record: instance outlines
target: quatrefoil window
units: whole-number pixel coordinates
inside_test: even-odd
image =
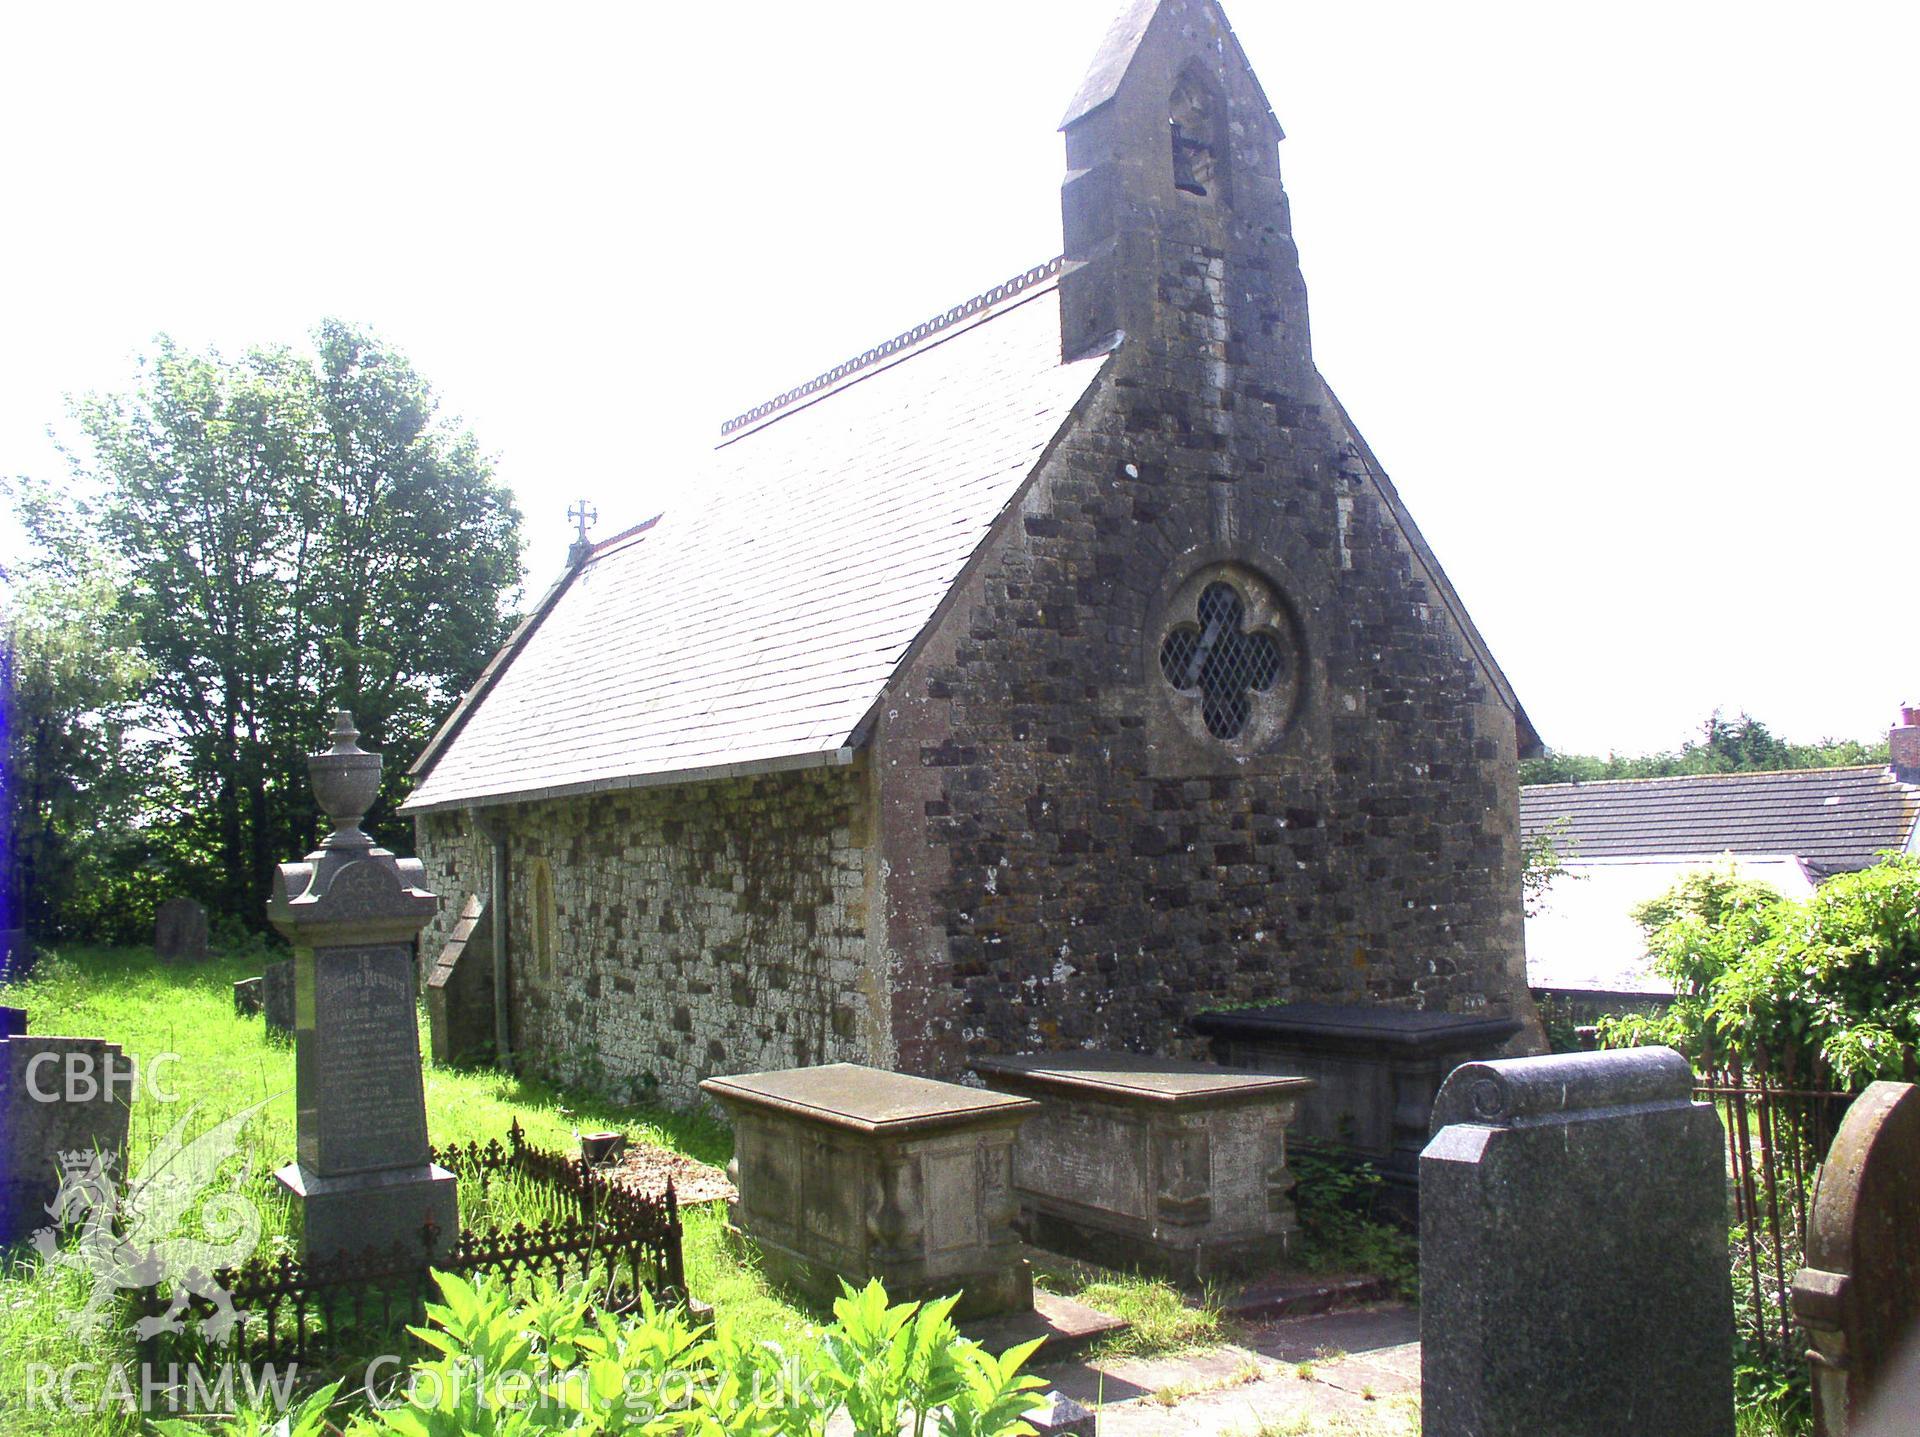
[[[1245,604],[1236,589],[1223,581],[1207,584],[1197,602],[1197,624],[1179,623],[1167,634],[1160,649],[1161,673],[1173,689],[1198,696],[1207,730],[1218,739],[1233,739],[1245,730],[1253,710],[1252,693],[1271,690],[1284,665],[1281,645],[1270,632],[1245,632]]]

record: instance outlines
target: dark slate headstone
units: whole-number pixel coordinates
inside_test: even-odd
[[[18,1007],[0,1006],[0,1040],[24,1034],[27,1030],[27,1010]]]
[[[290,958],[268,964],[264,970],[262,982],[264,1016],[268,1026],[290,1035],[295,1030],[295,987],[294,960]]]
[[[154,947],[162,962],[198,962],[208,958],[208,922],[205,909],[192,898],[177,896],[162,903],[156,913]]]
[[[427,973],[426,993],[433,1061],[443,1064],[473,1060],[490,1054],[494,1046],[495,1009],[492,964],[492,925],[489,906],[477,895],[469,895],[445,946]]]
[[[243,1017],[263,1014],[265,994],[263,977],[253,977],[236,981],[233,986],[234,1005],[236,1014]]]
[[[133,1065],[118,1046],[97,1038],[18,1035],[0,1039],[0,1247],[27,1239],[52,1222],[48,1209],[60,1191],[64,1171],[98,1162],[100,1171],[119,1176],[124,1158],[135,1079]]]
[[[1793,1282],[1793,1308],[1811,1338],[1816,1435],[1832,1437],[1860,1429],[1876,1396],[1887,1386],[1904,1338],[1920,1344],[1920,1086],[1883,1081],[1873,1083],[1852,1102],[1820,1172],[1805,1247],[1805,1264]]]
[[[1722,1130],[1712,1106],[1693,1102],[1690,1065],[1670,1048],[1641,1048],[1466,1064],[1449,1075],[1434,1102],[1434,1136],[1421,1157],[1421,1320],[1423,1437],[1644,1437],[1732,1437],[1733,1330]]]

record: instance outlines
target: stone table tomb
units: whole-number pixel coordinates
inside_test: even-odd
[[[1040,1106],[1030,1100],[849,1063],[707,1079],[700,1087],[724,1106],[735,1128],[735,1156],[728,1173],[739,1195],[730,1211],[735,1226],[759,1245],[769,1274],[822,1302],[838,1297],[842,1278],[857,1286],[877,1276],[895,1300],[932,1298],[965,1289],[957,1314],[967,1317],[1026,1310],[1033,1304],[1030,1273],[1013,1226],[1012,1156],[1017,1130]]]
[[[1213,1057],[1228,1067],[1311,1077],[1317,1086],[1302,1098],[1295,1136],[1335,1145],[1374,1164],[1401,1196],[1400,1206],[1411,1207],[1434,1099],[1446,1074],[1462,1062],[1493,1057],[1523,1026],[1518,1020],[1360,1005],[1328,1005],[1300,1003],[1200,1014],[1191,1021],[1195,1031],[1211,1039]]]
[[[1285,1137],[1299,1101],[1314,1085],[1304,1078],[1237,1072],[1210,1064],[1129,1054],[1081,1052],[977,1059],[973,1066],[992,1090],[1037,1100],[1042,1110],[1021,1128],[1015,1150],[1014,1183],[1028,1237],[1038,1245],[1113,1266],[1142,1268],[1187,1281],[1251,1274],[1284,1260],[1295,1226]]]

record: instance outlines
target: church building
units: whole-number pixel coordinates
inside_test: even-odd
[[[1196,1055],[1195,1013],[1259,1002],[1371,1003],[1522,1019],[1537,1034],[1523,954],[1517,761],[1539,745],[1521,706],[1389,480],[1315,366],[1272,109],[1218,5],[1209,0],[1138,0],[1114,25],[1064,118],[1063,253],[730,420],[707,467],[662,514],[609,540],[576,545],[569,567],[450,717],[414,769],[417,850],[444,908],[425,949],[436,953],[470,894],[488,899],[506,972],[510,1047],[529,1063],[633,1094],[686,1103],[704,1076],[846,1060],[958,1078],[974,1055],[1082,1047]]]

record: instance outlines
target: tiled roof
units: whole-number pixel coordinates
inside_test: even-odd
[[[1841,768],[1529,786],[1522,789],[1522,828],[1530,838],[1561,817],[1567,818],[1571,852],[1580,859],[1638,856],[1710,855],[1725,852],[1797,856],[1819,875],[1870,867],[1883,850],[1907,848],[1920,821],[1920,786],[1899,783],[1885,767]]]
[[[895,668],[1100,372],[1105,355],[1061,364],[1056,266],[999,289],[995,301],[947,316],[744,419],[654,524],[601,544],[550,600],[415,767],[426,775],[403,809],[411,812],[722,775],[745,767],[847,762],[863,721]]]

